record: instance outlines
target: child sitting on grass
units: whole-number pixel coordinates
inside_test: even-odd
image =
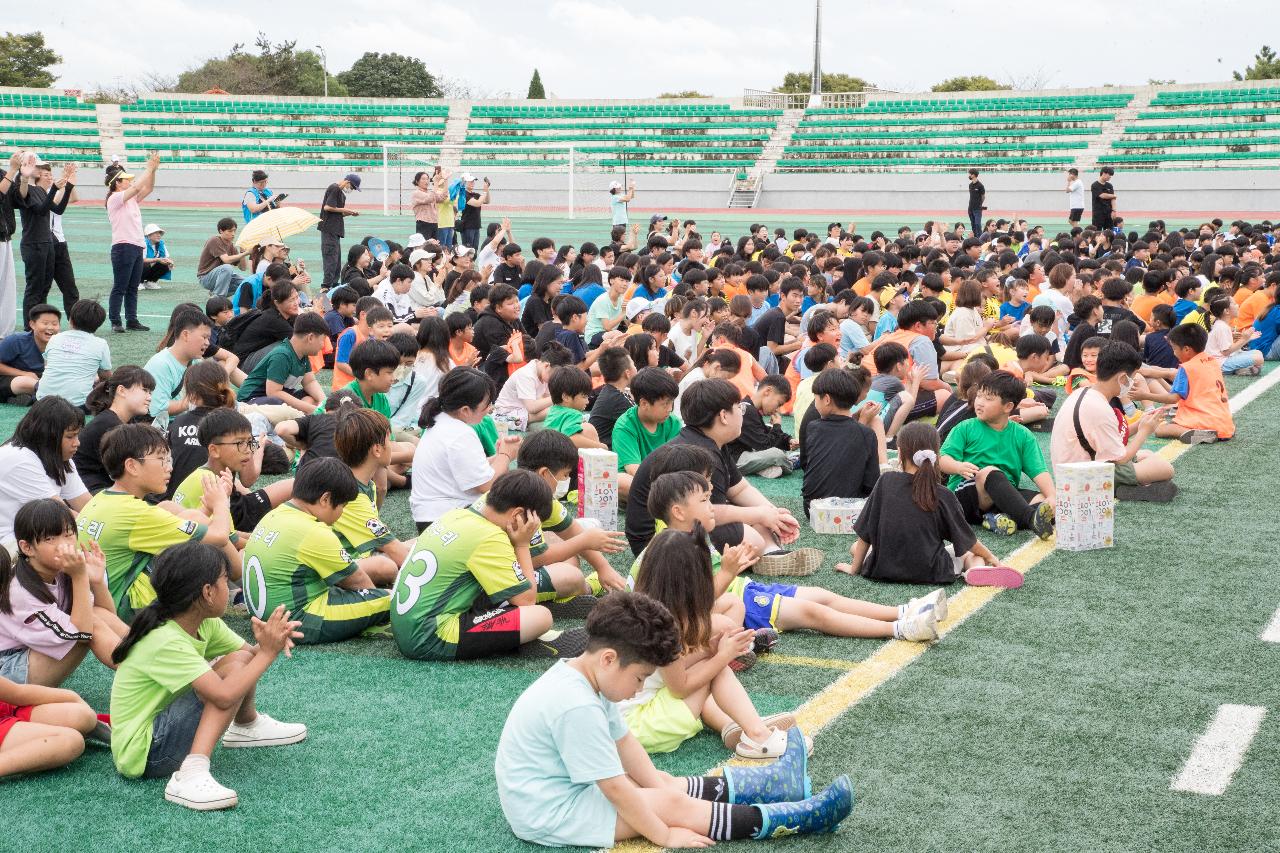
[[[1152,307],[1151,314],[1151,328],[1143,340],[1143,358],[1144,364],[1160,368],[1177,369],[1180,365],[1168,341],[1168,334],[1177,324],[1176,316],[1171,305],[1159,304]]]
[[[1022,576],[1012,569],[997,566],[996,558],[973,534],[956,495],[939,482],[939,436],[930,424],[914,423],[904,427],[897,442],[903,471],[883,472],[856,522],[857,539],[850,549],[851,563],[835,565],[837,570],[877,580],[922,584],[951,583],[964,572],[968,584],[1020,587]],[[944,542],[950,542],[953,550],[947,551]]]
[[[613,429],[613,449],[618,457],[618,478],[620,495],[625,498],[629,493],[632,480],[641,463],[655,450],[672,439],[683,427],[680,418],[673,413],[674,401],[680,390],[674,378],[660,368],[644,368],[635,374],[630,383],[630,394],[637,404],[619,417]]]
[[[22,684],[0,675],[0,778],[49,770],[69,765],[84,752],[86,736],[110,739],[110,727],[100,723],[94,712],[79,695],[70,690],[34,684]]]
[[[1018,529],[1031,529],[1042,539],[1050,538],[1054,528],[1054,484],[1036,439],[1026,427],[1009,419],[1026,395],[1026,388],[1022,381],[1004,371],[995,371],[980,380],[974,402],[975,417],[955,425],[941,449],[940,470],[949,476],[948,487],[955,492],[968,522],[1010,536]],[[1019,490],[1018,485],[1024,474],[1036,484],[1038,492]]]
[[[840,367],[838,350],[829,344],[820,343],[808,348],[802,359],[809,374],[796,385],[792,412],[796,430],[797,444],[801,441],[800,429],[798,425],[802,424],[808,411],[812,407],[814,398],[812,387],[819,373],[829,369]]]
[[[1209,333],[1199,324],[1180,324],[1168,333],[1168,341],[1180,363],[1169,393],[1147,393],[1147,399],[1162,403],[1177,403],[1177,410],[1171,421],[1159,424],[1154,432],[1158,437],[1178,439],[1187,444],[1210,443],[1231,438],[1236,432],[1219,360],[1205,353]]]
[[[390,422],[378,412],[362,408],[353,410],[349,408],[339,413],[334,438],[338,458],[350,468],[356,480],[358,494],[344,506],[341,516],[331,525],[346,553],[358,559],[374,552],[385,554],[398,568],[409,555],[409,545],[399,540],[379,516],[380,497],[377,483],[378,475],[390,466],[394,444],[392,439]]]
[[[879,344],[872,354],[877,372],[873,379],[867,397],[868,402],[877,406],[886,438],[893,438],[908,419],[920,394],[920,388],[927,375],[924,365],[912,366],[906,346],[890,341]]]
[[[331,387],[335,390],[347,386],[355,379],[349,363],[352,351],[360,344],[370,338],[377,340],[388,340],[394,330],[394,320],[392,314],[375,296],[362,297],[358,302],[356,311],[357,319],[356,325],[348,329],[338,336],[335,346],[334,361]]]
[[[728,450],[743,475],[758,475],[767,479],[775,479],[791,472],[792,466],[788,453],[796,442],[781,428],[781,409],[792,397],[792,387],[785,377],[773,374],[761,379],[754,393],[744,398],[742,402],[743,417],[741,435],[729,445]]]
[[[659,667],[671,666],[681,653],[680,631],[668,609],[648,597],[633,593],[615,593],[600,603],[588,619],[586,649],[576,660],[558,662],[520,695],[509,713],[498,745],[495,771],[503,813],[516,837],[543,845],[607,848],[624,839],[643,837],[663,848],[707,846],[716,841],[772,837],[805,832],[832,832],[853,807],[849,778],[841,776],[826,791],[811,798],[804,736],[797,730],[789,735],[787,750],[778,762],[764,767],[726,766],[721,777],[678,778],[657,770],[628,728],[616,703],[632,699]]]
[[[373,339],[365,341],[354,348],[349,357],[349,365],[354,379],[344,387],[355,394],[364,408],[369,408],[390,419],[390,405],[386,395],[395,380],[395,371],[401,366],[401,356],[399,351],[387,341]]]
[[[231,808],[239,802],[236,792],[220,785],[210,774],[210,758],[219,740],[226,748],[249,748],[295,744],[307,737],[305,724],[279,722],[258,711],[254,699],[259,680],[280,654],[290,655],[300,622],[290,620],[284,604],[277,606],[265,622],[254,616],[251,623],[256,645],[247,644],[221,620],[227,608],[230,565],[222,552],[201,543],[188,543],[169,550],[157,560],[154,573],[155,601],[141,610],[112,657],[118,668],[111,691],[112,751],[117,771],[126,778],[168,778],[164,799],[197,811]]]
[[[538,357],[517,369],[503,385],[493,405],[493,417],[508,421],[515,430],[529,430],[533,424],[544,422],[553,402],[548,389],[549,378],[555,369],[573,364],[572,354],[563,346],[554,342],[547,342],[539,352]]]
[[[473,333],[473,320],[466,312],[457,312],[448,315],[445,319],[449,333],[449,355],[453,366],[475,367],[479,357],[478,350],[472,345]]]
[[[547,410],[544,427],[567,435],[579,449],[602,448],[607,447],[599,439],[595,428],[585,420],[585,413],[591,390],[591,379],[585,372],[575,367],[566,366],[555,368],[551,374],[548,385],[552,405]]]
[[[1263,333],[1253,327],[1233,333],[1233,323],[1239,311],[1239,307],[1230,297],[1222,296],[1208,304],[1207,311],[1212,320],[1205,353],[1219,360],[1224,374],[1229,373],[1237,375],[1252,376],[1260,374],[1264,358],[1261,351],[1247,349],[1248,344]],[[42,382],[47,381],[48,373],[46,369],[45,378]]]
[[[1079,350],[1081,365],[1072,369],[1068,375],[1066,389],[1068,394],[1074,393],[1077,389],[1095,384],[1097,380],[1096,373],[1096,365],[1099,353],[1108,342],[1108,338],[1094,335],[1084,341]]]
[[[323,319],[311,312],[304,312],[294,319],[292,334],[289,339],[279,343],[253,367],[237,393],[238,401],[252,405],[286,405],[304,414],[313,413],[324,400],[324,395],[308,359],[320,353],[325,343],[326,329]]]
[[[1177,282],[1174,289],[1177,299],[1172,305],[1177,323],[1181,324],[1188,315],[1199,309],[1202,286],[1202,281],[1196,276],[1190,275],[1184,277]]]
[[[624,347],[604,347],[596,362],[603,383],[592,407],[589,421],[596,430],[600,440],[613,450],[613,431],[618,421],[627,411],[635,406],[635,400],[630,396],[629,383],[637,371]]]
[[[114,370],[110,377],[97,383],[87,398],[85,405],[92,417],[80,432],[80,442],[73,459],[76,470],[90,493],[95,494],[111,485],[112,480],[103,466],[101,455],[101,443],[105,435],[117,426],[143,416],[149,412],[151,394],[155,386],[155,380],[139,366],[125,365]]]
[[[47,396],[60,396],[77,406],[83,406],[89,393],[97,382],[108,378],[112,369],[111,353],[108,344],[95,334],[106,320],[106,311],[96,300],[80,300],[71,306],[68,315],[70,330],[53,334],[44,348],[44,369],[40,376],[36,399],[42,399]]]
[[[804,475],[801,492],[804,512],[807,518],[812,500],[831,497],[860,498],[869,495],[879,475],[880,465],[888,462],[883,428],[878,405],[871,403],[863,407],[855,420],[852,413],[860,391],[858,383],[846,370],[832,370],[819,373],[814,384],[815,405],[819,418],[803,425],[804,441],[801,445],[800,462]]]

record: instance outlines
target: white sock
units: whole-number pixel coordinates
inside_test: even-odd
[[[893,633],[893,638],[900,640],[902,639],[902,624],[901,619],[892,623]]]
[[[901,619],[905,618],[908,614],[908,604],[900,604],[897,609],[897,618]]]
[[[179,769],[182,772],[199,772],[208,773],[210,770],[210,757],[199,754],[189,754],[184,760]]]

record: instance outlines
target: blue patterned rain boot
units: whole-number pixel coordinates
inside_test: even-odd
[[[817,795],[800,802],[756,805],[764,817],[761,829],[756,838],[777,838],[785,835],[831,833],[837,830],[840,823],[853,809],[854,797],[851,781],[846,774],[836,778],[826,790]]]
[[[754,805],[764,803],[789,803],[806,800],[811,796],[811,780],[807,773],[807,744],[803,734],[797,725],[788,730],[788,744],[786,750],[778,760],[766,765],[749,767],[729,766],[724,769],[728,792],[728,803]]]

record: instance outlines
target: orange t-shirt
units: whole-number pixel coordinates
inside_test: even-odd
[[[458,338],[450,341],[448,348],[450,358],[454,365],[459,366],[468,367],[472,366],[478,352],[474,346],[465,342]]]
[[[914,362],[910,355],[910,344],[917,337],[924,337],[918,333],[902,329],[897,329],[892,332],[885,334],[864,351],[864,355],[861,363],[873,376],[878,373],[874,360],[874,352],[883,343],[892,341],[900,344],[908,350],[908,369],[914,366]]]
[[[354,381],[354,377],[347,371],[338,367],[336,358],[332,378],[332,387],[334,390],[343,388]],[[367,331],[362,332],[358,325],[350,328],[355,337],[353,349],[368,338],[369,334]],[[339,335],[340,342],[343,335]],[[345,335],[346,331],[342,333]]]
[[[738,286],[732,285],[727,282],[723,282],[721,286],[722,297],[728,303],[734,296],[741,295],[748,295],[744,286]]]
[[[755,393],[757,383],[767,375],[766,371],[761,367],[756,359],[746,351],[734,346],[727,347],[738,354],[741,360],[741,366],[739,371],[731,380],[744,396],[749,396]]]
[[[1256,292],[1246,287],[1240,287],[1235,292],[1232,298],[1238,306],[1242,305],[1246,300]]]
[[[1149,325],[1152,321],[1152,313],[1155,306],[1163,303],[1159,295],[1155,295],[1144,293],[1132,299],[1131,310],[1146,323]]]
[[[1263,289],[1255,292],[1242,303],[1237,317],[1234,324],[1236,330],[1250,328],[1256,320],[1264,316],[1272,304],[1273,300]]]
[[[1188,385],[1186,397],[1180,401],[1173,422],[1179,426],[1188,429],[1206,429],[1215,431],[1219,439],[1225,440],[1233,437],[1235,429],[1223,378],[1220,360],[1202,352],[1181,365],[1181,370],[1185,373]]]
[[[871,290],[872,280],[866,276],[856,281],[853,286],[853,289],[858,296],[864,297],[868,296]]]

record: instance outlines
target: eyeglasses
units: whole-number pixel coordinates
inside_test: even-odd
[[[255,438],[245,440],[215,442],[213,444],[219,446],[233,446],[242,451],[247,451],[251,452],[257,450],[261,446],[259,441]]]
[[[142,457],[142,461],[156,461],[160,463],[161,467],[165,468],[172,469],[174,465],[173,459],[171,455],[166,454],[162,455],[146,456]]]

